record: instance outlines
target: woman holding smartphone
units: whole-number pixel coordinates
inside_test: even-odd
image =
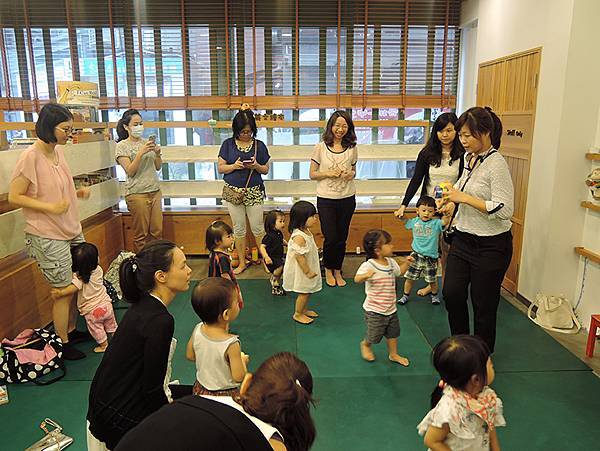
[[[144,128],[142,118],[139,112],[133,108],[125,111],[117,126],[118,142],[116,148],[116,159],[118,163],[125,171],[127,175],[126,192],[126,204],[132,216],[134,239],[134,252],[139,252],[147,242],[162,238],[162,209],[160,185],[157,172],[162,166],[161,150],[154,135],[150,136],[148,140],[142,138]]]
[[[249,109],[242,109],[233,118],[232,125],[233,137],[227,139],[222,143],[218,157],[218,170],[223,176],[225,184],[223,192],[223,200],[228,209],[233,225],[235,247],[240,257],[239,266],[233,271],[237,274],[243,272],[248,264],[245,259],[246,239],[246,216],[248,218],[252,232],[259,246],[264,235],[263,214],[263,206],[265,195],[265,190],[262,175],[266,175],[269,171],[268,162],[270,158],[266,145],[261,141],[256,139],[257,129],[253,112]]]

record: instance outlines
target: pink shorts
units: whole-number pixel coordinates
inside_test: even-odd
[[[108,303],[103,303],[95,308],[93,311],[84,316],[87,324],[88,330],[97,343],[104,343],[107,339],[107,334],[116,332],[117,325],[113,309],[112,304]]]

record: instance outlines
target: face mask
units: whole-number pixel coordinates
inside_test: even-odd
[[[137,125],[130,128],[131,132],[130,132],[132,136],[136,138],[140,138],[142,135],[144,130],[144,126],[142,125]]]

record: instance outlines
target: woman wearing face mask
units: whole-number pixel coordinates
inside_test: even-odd
[[[151,140],[142,139],[144,129],[142,117],[136,109],[130,109],[125,111],[117,126],[118,142],[116,148],[116,160],[125,171],[127,175],[127,190],[125,199],[129,210],[132,216],[134,239],[134,252],[139,252],[146,242],[162,238],[162,210],[160,186],[157,171],[162,168],[161,147]]]
[[[75,189],[73,179],[62,149],[71,135],[73,128],[73,117],[70,111],[61,105],[47,103],[40,112],[36,126],[37,141],[22,152],[13,171],[9,188],[8,201],[17,207],[21,207],[25,221],[25,240],[30,256],[36,260],[41,271],[52,288],[63,288],[71,284],[72,277],[70,248],[84,242],[79,216],[77,198],[89,199],[90,193],[89,188]],[[53,298],[52,317],[56,333],[63,342],[63,357],[68,360],[77,360],[86,356],[71,345],[85,339],[87,335],[75,330],[77,312],[72,295]]]

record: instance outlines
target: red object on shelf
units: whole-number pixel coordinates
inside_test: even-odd
[[[594,351],[595,343],[597,336],[597,329],[600,328],[600,314],[591,315],[591,319],[588,337],[586,349],[586,354],[588,357],[592,357]]]

